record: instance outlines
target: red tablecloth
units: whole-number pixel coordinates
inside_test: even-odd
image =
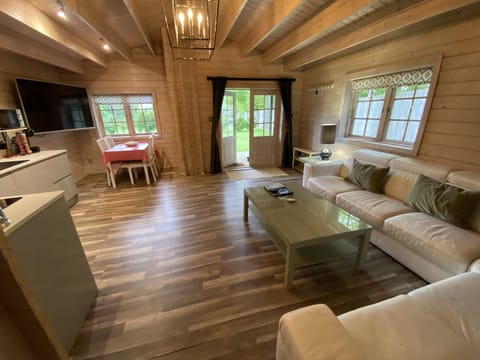
[[[148,159],[148,142],[140,142],[133,146],[128,146],[124,144],[118,144],[104,151],[104,163],[113,162],[130,161],[134,160],[147,161]]]

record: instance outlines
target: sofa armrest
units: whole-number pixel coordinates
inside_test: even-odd
[[[276,360],[330,360],[334,359],[351,360],[367,360],[360,347],[351,337],[332,311],[325,305],[321,304],[306,307],[284,314],[279,321],[279,327],[277,339]]]
[[[302,184],[305,187],[307,187],[308,180],[313,177],[322,176],[339,176],[342,167],[345,161],[341,160],[330,160],[332,161],[327,161],[315,163],[305,163],[304,168]]]

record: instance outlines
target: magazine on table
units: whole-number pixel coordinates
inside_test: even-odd
[[[294,193],[283,184],[276,182],[272,183],[271,183],[264,186],[265,190],[266,190],[274,196],[285,196],[293,194]]]

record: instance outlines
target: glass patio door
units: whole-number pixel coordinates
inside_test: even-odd
[[[273,89],[264,90],[260,89],[252,89],[251,93],[250,108],[250,165],[253,167],[276,167],[278,142],[280,107],[280,97],[277,90]]]
[[[236,163],[236,114],[235,97],[235,93],[230,91],[225,91],[222,105],[221,120],[222,142],[222,164],[224,168],[228,166]]]

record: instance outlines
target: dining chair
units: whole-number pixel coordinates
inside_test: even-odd
[[[148,139],[149,146],[148,149],[148,157],[151,169],[156,174],[154,174],[156,178],[158,178],[160,169],[159,170],[159,165],[157,160],[157,156],[155,148],[154,140],[154,136],[150,135]]]
[[[149,186],[150,182],[149,170],[152,175],[153,181],[156,181],[158,176],[158,171],[155,162],[155,151],[153,143],[153,137],[149,137],[149,144],[147,150],[147,160],[143,161],[131,161],[122,163],[122,167],[128,170],[129,175],[131,184],[134,185],[136,176],[134,176],[133,171],[139,168],[143,168],[145,174],[146,182]]]
[[[113,186],[111,187],[116,188],[115,175],[120,171],[122,167],[122,163],[110,163],[110,162],[105,164],[106,173],[108,186]],[[96,140],[97,144],[98,145],[102,155],[103,158],[103,155],[104,151],[108,149],[109,147],[105,139],[106,138],[100,138]]]
[[[116,145],[114,140],[112,136],[107,135],[107,136],[104,137],[105,143],[107,144],[108,148],[110,148]]]

